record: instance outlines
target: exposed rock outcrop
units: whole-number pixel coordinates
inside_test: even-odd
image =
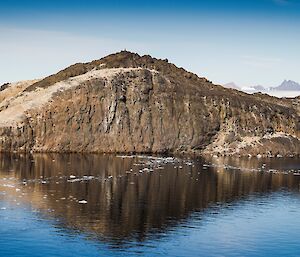
[[[15,85],[10,85],[0,93],[0,151],[80,152],[126,152],[161,153],[193,153],[236,154],[295,155],[300,153],[300,99],[280,99],[262,94],[249,95],[236,90],[223,88],[167,62],[167,60],[161,60],[124,51],[87,64],[76,64],[60,72],[42,80],[28,83],[20,90],[14,90]],[[5,97],[10,92],[14,92]]]

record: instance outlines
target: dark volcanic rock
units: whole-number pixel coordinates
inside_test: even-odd
[[[4,84],[0,86],[0,91],[2,91],[8,88],[10,84],[8,83],[4,83]]]
[[[5,110],[0,106],[0,138],[0,151],[86,152],[114,152],[175,153],[249,154],[272,154],[294,155],[300,153],[300,136],[299,99],[280,99],[262,94],[251,95],[214,85],[206,79],[197,76],[165,61],[124,51],[87,64],[77,64],[27,87],[22,94],[17,95],[5,104]]]

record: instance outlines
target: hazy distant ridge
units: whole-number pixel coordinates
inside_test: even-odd
[[[292,91],[300,91],[300,84],[294,81],[290,80],[284,80],[279,86],[270,88],[270,90],[274,90],[287,91],[285,90]]]
[[[226,88],[228,88],[240,90],[249,93],[254,93],[259,92],[266,93],[270,93],[270,94],[278,92],[283,92],[282,94],[283,98],[284,96],[288,96],[288,93],[293,92],[297,93],[299,90],[299,96],[300,94],[300,84],[297,82],[290,80],[285,80],[278,86],[270,87],[266,87],[259,85],[250,87],[246,87],[240,86],[233,82],[232,82],[222,85]]]

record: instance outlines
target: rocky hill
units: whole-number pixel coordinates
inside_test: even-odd
[[[280,99],[262,94],[249,95],[245,93],[213,84],[209,81],[174,65],[165,60],[161,60],[124,51],[89,63],[78,63],[39,81],[29,81],[6,85],[0,92],[0,151],[34,152],[81,152],[114,153],[118,152],[129,153],[166,153],[170,154],[185,153],[193,154],[286,155],[295,155],[300,153],[300,99]]]

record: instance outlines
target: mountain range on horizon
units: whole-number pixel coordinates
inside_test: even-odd
[[[235,82],[232,82],[224,84],[223,86],[227,88],[235,89],[247,92],[265,92],[263,93],[278,91],[299,91],[300,93],[300,83],[296,82],[292,80],[284,80],[280,85],[273,87],[265,87],[261,85],[258,85],[250,87],[245,87],[237,85]]]

